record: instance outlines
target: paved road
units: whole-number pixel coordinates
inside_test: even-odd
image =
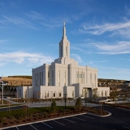
[[[49,121],[42,122],[36,123],[31,124],[31,123],[28,125],[20,126],[7,129],[2,129],[5,130],[52,130],[81,130],[79,129],[86,130],[130,130],[130,111],[127,111],[115,108],[105,106],[104,108],[112,113],[112,116],[108,117],[101,117],[93,116],[88,114],[84,114],[82,115],[65,118],[62,118]]]

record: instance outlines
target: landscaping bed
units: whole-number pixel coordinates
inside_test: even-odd
[[[104,111],[100,109],[93,108],[87,107],[82,107],[82,109],[75,109],[75,107],[70,107],[70,106],[68,107],[67,105],[66,109],[62,106],[58,106],[56,111],[51,111],[51,107],[45,108],[46,107],[42,108],[32,108],[29,110],[28,111],[26,107],[25,107],[21,110],[14,110],[9,113],[5,112],[0,112],[0,128],[10,126],[21,124],[32,122],[45,120],[55,118],[66,116],[82,113],[86,113],[87,112],[92,113],[98,115],[108,115],[108,112]]]
[[[126,109],[130,110],[130,103],[126,103],[124,104],[116,105],[116,107]]]

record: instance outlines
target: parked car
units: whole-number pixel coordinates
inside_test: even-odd
[[[115,101],[109,100],[104,103],[106,104],[115,104]]]
[[[103,100],[99,100],[99,104],[100,103],[106,102],[112,99],[105,99]]]

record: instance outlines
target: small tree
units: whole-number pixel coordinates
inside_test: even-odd
[[[81,110],[82,106],[81,100],[80,97],[79,97],[76,102],[75,105],[75,109],[77,110]]]
[[[51,112],[56,112],[57,109],[55,100],[53,100],[51,104]]]
[[[95,99],[99,97],[98,88],[94,88],[93,91],[93,98]]]

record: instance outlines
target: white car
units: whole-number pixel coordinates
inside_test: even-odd
[[[104,103],[106,104],[115,104],[115,101],[109,100]]]
[[[109,101],[111,99],[107,99],[103,100],[99,100],[99,103],[101,103]]]

